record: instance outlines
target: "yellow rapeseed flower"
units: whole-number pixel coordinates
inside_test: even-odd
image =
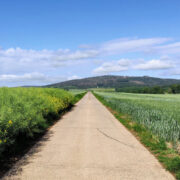
[[[7,123],[12,124],[12,120],[8,120],[10,121]]]

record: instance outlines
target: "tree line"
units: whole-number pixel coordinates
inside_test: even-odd
[[[176,94],[180,93],[180,84],[173,84],[173,85],[162,87],[164,86],[155,86],[149,87],[151,86],[142,87],[142,86],[140,87],[136,86],[132,87],[128,87],[116,88],[115,89],[116,92],[120,92],[135,93],[153,94],[163,94],[167,93],[172,94]]]

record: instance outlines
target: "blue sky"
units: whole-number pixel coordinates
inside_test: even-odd
[[[170,78],[180,78],[180,20],[180,1],[176,0],[171,1],[165,0],[152,1],[136,0],[113,0],[109,1],[103,0],[88,0],[84,1],[80,0],[47,0],[29,1],[17,0],[15,1],[8,0],[0,2],[0,86],[37,85],[41,85],[77,78],[110,74],[118,75],[141,76],[145,75],[157,77]]]

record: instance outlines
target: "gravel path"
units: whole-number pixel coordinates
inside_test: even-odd
[[[40,142],[38,142],[26,156],[16,164],[14,168],[8,173],[4,179],[9,180],[56,180],[135,180],[170,180],[175,178],[171,174],[164,169],[150,152],[137,141],[135,137],[120,124],[113,116],[91,93],[87,93],[81,101],[77,103],[76,107],[70,112],[64,115],[62,119],[54,125]]]

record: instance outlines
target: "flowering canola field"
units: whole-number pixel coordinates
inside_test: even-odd
[[[26,138],[30,138],[37,134],[43,132],[51,123],[52,125],[53,120],[57,119],[61,113],[71,106],[73,102],[74,96],[66,91],[58,89],[44,88],[0,88],[0,155],[7,147],[11,147],[11,145],[15,145],[18,139],[22,137],[26,139]]]

